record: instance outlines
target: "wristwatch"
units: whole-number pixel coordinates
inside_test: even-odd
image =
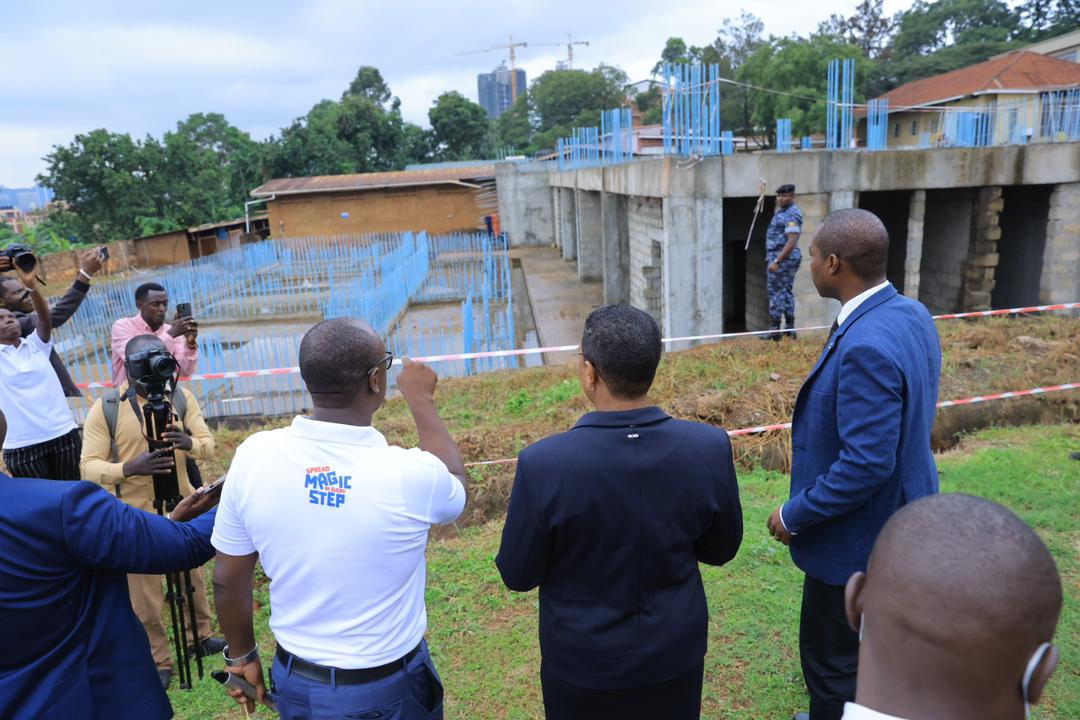
[[[259,653],[257,643],[249,652],[242,656],[237,658],[233,658],[229,657],[229,645],[225,646],[222,653],[226,667],[238,667],[243,666],[253,661],[259,657]]]

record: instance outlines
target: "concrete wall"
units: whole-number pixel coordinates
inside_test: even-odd
[[[601,197],[601,214],[603,226],[603,279],[604,287],[603,300],[605,304],[624,304],[630,302],[629,267],[629,200],[626,196],[609,193],[603,193]]]
[[[580,276],[593,278],[598,259],[608,301],[623,298],[654,313],[668,335],[705,334],[743,326],[757,330],[767,325],[763,247],[756,238],[744,253],[746,204],[758,196],[761,178],[766,178],[769,192],[782,182],[795,183],[805,221],[800,246],[805,257],[795,283],[797,325],[829,324],[838,312],[838,303],[819,298],[809,276],[809,246],[828,211],[861,205],[880,212],[889,228],[892,248],[888,273],[900,290],[923,301],[934,312],[989,308],[1000,273],[999,246],[1004,186],[1053,186],[1045,231],[1046,247],[1040,270],[1040,298],[1073,299],[1079,295],[1080,200],[1080,142],[1046,145],[855,152],[744,153],[683,164],[670,157],[637,160],[615,166],[546,173],[549,188],[536,196],[552,207],[552,220],[545,233],[562,246],[564,258],[577,260]],[[584,229],[596,227],[597,204],[604,241],[599,246],[583,238]],[[507,182],[518,182],[523,172],[500,167],[500,200]],[[1038,254],[1031,240],[1040,234],[1033,230],[1021,252]],[[773,213],[767,209],[759,220],[763,228]],[[726,208],[728,200],[738,205],[738,214]],[[514,227],[514,219],[504,217],[504,227]],[[625,231],[618,226],[625,213]]]
[[[780,182],[794,182],[800,195],[865,190],[883,191],[1080,182],[1080,143],[1057,143],[1020,146],[915,149],[874,152],[849,152],[745,153],[704,159],[688,171],[673,172],[674,164],[663,158],[637,161],[616,166],[550,173],[552,186],[575,187],[651,197],[664,197],[685,192],[675,187],[675,181],[692,192],[713,197],[757,197],[761,178],[766,178],[771,192]]]
[[[658,199],[642,197],[629,197],[627,203],[628,208],[629,290],[629,301],[631,305],[647,311],[663,326],[663,290],[661,274],[662,248],[664,234],[662,202]]]
[[[949,191],[927,191],[926,198],[919,298],[934,314],[959,311],[962,298],[964,271],[969,247],[977,192],[969,188]]]
[[[1076,301],[1080,296],[1080,181],[1058,185],[1050,195],[1049,218],[1040,287],[1040,302],[1048,304]]]
[[[473,189],[454,185],[394,189],[381,189],[347,193],[327,193],[281,197],[268,203],[270,230],[273,237],[331,236],[341,234],[410,231],[426,231],[430,233],[472,232],[482,228],[484,213],[478,204]],[[550,228],[552,216],[549,210],[546,222]],[[501,228],[510,231],[504,221]]]
[[[496,167],[496,185],[501,229],[506,232],[511,246],[542,245],[555,245],[555,217],[554,202],[549,183],[549,171],[545,166],[520,163],[498,163]]]
[[[579,280],[594,281],[601,280],[603,276],[603,225],[601,213],[601,192],[578,190],[576,200],[576,213],[578,248],[577,259]]]

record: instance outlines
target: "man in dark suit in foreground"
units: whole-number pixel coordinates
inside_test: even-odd
[[[126,578],[127,573],[162,573],[197,567],[215,554],[210,542],[215,512],[206,513],[190,524],[182,522],[199,516],[216,503],[222,486],[208,493],[201,488],[177,505],[171,515],[172,520],[126,506],[91,482],[55,483],[0,475],[0,648],[0,717],[9,720],[81,719],[104,720],[156,720],[173,716],[169,701],[157,676],[147,637],[130,604]],[[6,422],[0,413],[0,443],[6,433]]]
[[[810,247],[812,280],[821,296],[841,301],[842,308],[819,359],[799,392],[793,416],[791,498],[769,516],[768,527],[774,537],[790,546],[794,563],[805,572],[800,627],[800,658],[810,698],[809,720],[840,720],[846,702],[854,700],[859,636],[848,626],[844,611],[844,584],[853,573],[864,571],[875,539],[890,516],[907,503],[938,492],[938,476],[930,444],[941,364],[940,344],[932,318],[923,305],[900,295],[885,278],[889,235],[878,217],[864,210],[850,209],[835,212],[827,216]]]
[[[562,720],[603,718],[684,720],[699,718],[708,615],[698,562],[719,566],[734,558],[742,539],[742,516],[730,441],[723,429],[671,418],[647,398],[662,351],[660,328],[646,312],[627,306],[606,306],[593,311],[586,321],[579,358],[579,381],[596,411],[585,414],[570,431],[541,440],[521,452],[496,564],[507,587],[523,592],[539,586],[541,675],[546,718]]]

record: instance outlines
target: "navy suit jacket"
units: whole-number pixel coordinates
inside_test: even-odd
[[[787,529],[795,533],[790,548],[794,563],[811,577],[830,585],[843,585],[854,572],[865,570],[872,546],[887,519],[903,505],[938,491],[938,474],[929,441],[936,409],[941,361],[940,342],[931,316],[922,304],[901,295],[890,285],[867,298],[838,328],[799,392],[793,415],[791,497],[781,511]]]
[[[130,604],[126,573],[159,573],[200,566],[214,554],[210,541],[216,511],[212,510],[190,523],[179,523],[124,505],[94,483],[12,478],[0,474],[0,716],[6,720],[56,719],[137,720],[173,717],[171,707],[157,675],[147,637]]]
[[[543,439],[521,452],[496,564],[507,587],[521,592],[540,586],[540,641],[544,670],[573,685],[594,689],[619,689],[661,682],[687,671],[704,658],[707,636],[707,605],[697,562],[720,565],[734,558],[742,539],[743,524],[730,441],[725,431],[704,424],[672,419],[656,406],[631,411],[586,413],[571,431]]]

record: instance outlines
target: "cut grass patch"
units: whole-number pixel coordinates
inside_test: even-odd
[[[739,473],[745,525],[745,539],[736,559],[722,568],[701,567],[710,609],[709,650],[706,659],[702,718],[785,718],[807,706],[798,661],[797,629],[802,575],[792,564],[786,549],[770,539],[765,530],[766,516],[788,495],[788,477],[780,473],[755,469]],[[490,720],[542,718],[537,631],[537,593],[511,593],[503,587],[494,564],[502,523],[498,520],[463,530],[457,539],[433,540],[428,549],[428,639],[447,690],[446,717]],[[1033,716],[1045,720],[1069,720],[1080,717],[1080,544],[1077,540],[1077,519],[1080,515],[1080,462],[1069,459],[1069,453],[1080,450],[1080,427],[1072,424],[987,430],[968,436],[957,449],[938,457],[943,491],[980,495],[1010,507],[1039,532],[1057,560],[1065,591],[1065,605],[1055,639],[1062,652],[1061,662]],[[169,693],[178,719],[243,718],[243,714],[209,677],[190,691]],[[263,606],[256,618],[257,637],[266,657],[274,645],[267,626],[269,610]],[[261,584],[255,596],[265,597]]]

